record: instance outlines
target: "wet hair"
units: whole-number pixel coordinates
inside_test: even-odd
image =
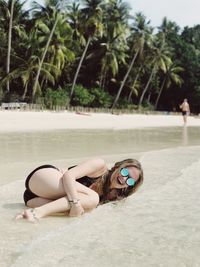
[[[113,173],[118,172],[123,168],[132,166],[136,168],[140,171],[139,179],[136,182],[134,186],[130,186],[126,188],[122,189],[115,189],[117,190],[117,194],[116,199],[112,199],[115,200],[116,200],[128,197],[129,196],[136,192],[143,182],[143,170],[141,165],[139,161],[135,159],[125,159],[125,160],[118,162],[116,162],[114,166],[108,172],[102,176],[103,183],[102,192],[103,193],[100,199],[100,202],[103,203],[110,201],[107,198],[110,191],[110,179]]]

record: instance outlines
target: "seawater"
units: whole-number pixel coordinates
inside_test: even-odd
[[[199,195],[200,189],[200,182],[199,178],[200,170],[200,128],[196,127],[159,128],[115,131],[85,131],[59,131],[0,134],[0,197],[1,205],[0,236],[0,251],[1,267],[11,267],[70,266],[74,267],[82,266],[113,267],[117,266],[154,267],[160,266],[167,267],[175,266],[182,267],[200,267],[199,227],[200,215],[199,211],[200,201]],[[116,161],[129,157],[137,158],[143,164],[145,179],[144,184],[138,192],[125,200],[100,206],[95,210],[79,218],[70,218],[63,216],[51,216],[41,219],[37,225],[23,221],[14,221],[15,214],[24,208],[22,197],[24,189],[24,179],[31,170],[41,164],[50,163],[60,167],[66,167],[91,157],[103,157],[110,167]]]

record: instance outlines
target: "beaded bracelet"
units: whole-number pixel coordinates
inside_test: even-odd
[[[79,199],[75,199],[73,200],[69,200],[69,203],[74,204],[79,204],[77,203],[81,200]]]

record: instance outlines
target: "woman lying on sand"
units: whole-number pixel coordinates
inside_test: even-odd
[[[143,171],[140,163],[134,159],[127,159],[117,163],[109,170],[105,163],[102,159],[95,158],[64,170],[59,169],[51,165],[44,165],[37,168],[30,173],[25,182],[26,189],[24,193],[24,200],[26,205],[31,208],[25,210],[16,216],[16,219],[23,218],[33,222],[45,216],[61,212],[65,212],[70,216],[77,216],[81,215],[85,212],[96,208],[98,204],[100,204],[116,200],[120,200],[134,193],[143,182]]]

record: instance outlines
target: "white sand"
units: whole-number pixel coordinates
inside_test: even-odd
[[[41,112],[13,111],[9,111],[0,111],[0,132],[30,131],[47,130],[70,129],[130,129],[148,127],[157,127],[182,126],[183,122],[181,114],[179,115],[155,115],[133,114],[114,115],[112,114],[98,113],[78,114],[71,112],[55,112],[45,111]],[[200,117],[195,117],[189,116],[187,126],[200,126]]]

